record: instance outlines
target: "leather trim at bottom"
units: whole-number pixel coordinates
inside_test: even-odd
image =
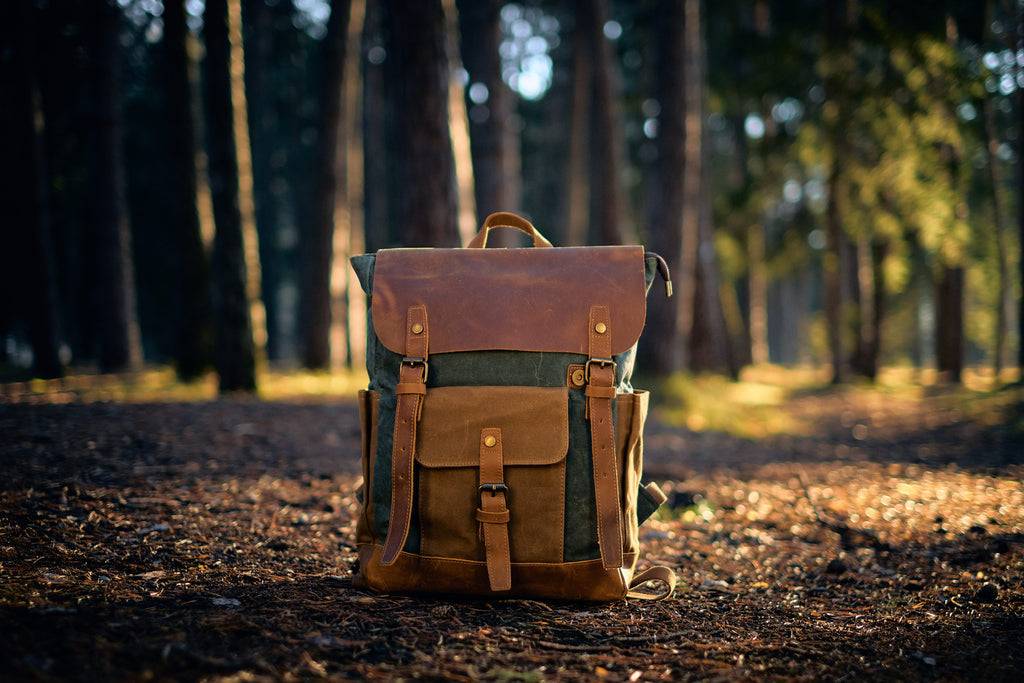
[[[625,555],[625,567],[605,569],[600,559],[563,563],[511,563],[511,590],[498,593],[491,591],[486,562],[428,557],[401,552],[390,566],[380,564],[381,545],[359,545],[359,572],[353,581],[354,585],[388,593],[424,593],[465,596],[502,597],[528,597],[536,599],[557,599],[587,601],[612,601],[625,599],[629,589],[636,557],[631,553]]]

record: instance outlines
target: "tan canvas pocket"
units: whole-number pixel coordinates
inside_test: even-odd
[[[373,476],[376,457],[377,426],[380,395],[377,391],[361,390],[358,396],[359,408],[362,431],[362,469],[363,481],[361,489],[363,501],[362,511],[357,522],[357,544],[375,543],[373,519]]]
[[[481,561],[486,560],[476,515],[480,502],[479,480],[481,430],[501,429],[503,473],[509,516],[509,543],[512,562],[561,562],[564,533],[565,479],[565,460],[568,449],[568,389],[564,387],[444,387],[430,389],[424,402],[416,449],[418,510],[421,539],[421,555]]]
[[[648,410],[649,393],[645,391],[617,394],[616,446],[622,460],[622,507],[624,518],[624,553],[637,552],[639,548],[638,516],[637,512],[639,488],[643,465],[643,429]]]

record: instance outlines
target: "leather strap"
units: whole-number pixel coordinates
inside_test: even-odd
[[[676,575],[670,568],[663,566],[654,566],[634,577],[630,584],[627,594],[628,598],[657,601],[666,599],[672,595],[676,585]],[[658,593],[644,593],[634,590],[649,581],[658,581],[665,585],[665,589]]]
[[[598,538],[604,569],[624,567],[622,524],[622,514],[619,491],[619,474],[615,454],[615,439],[612,407],[615,396],[615,380],[616,368],[611,356],[611,339],[610,314],[607,306],[597,305],[591,307],[590,314],[589,346],[590,358],[587,364],[587,413],[591,429],[591,442],[597,515]]]
[[[397,399],[392,457],[392,498],[387,536],[381,558],[381,565],[392,565],[405,543],[409,529],[413,504],[413,490],[414,462],[417,428],[426,391],[428,337],[426,308],[422,305],[408,308],[406,330],[406,356],[403,360],[399,372],[399,381],[396,387]]]
[[[503,462],[501,432],[499,428],[486,428],[481,431],[479,476],[480,506],[475,517],[480,523],[485,551],[485,557],[491,591],[507,591],[511,589],[511,562],[508,531],[509,513],[506,503],[505,486],[503,476]]]

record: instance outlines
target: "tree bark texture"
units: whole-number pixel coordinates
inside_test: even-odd
[[[23,230],[11,230],[0,243],[6,252],[0,264],[3,273],[0,285],[18,293],[17,304],[5,295],[3,303],[19,309],[28,322],[28,334],[33,356],[32,372],[35,377],[46,379],[61,377],[64,373],[60,357],[60,316],[49,177],[44,148],[45,121],[37,72],[34,5],[30,0],[19,0],[7,18],[12,23],[6,29],[15,34],[11,43],[14,48],[10,87],[2,89],[11,107],[2,121],[9,126],[4,132],[14,159],[24,159],[25,163],[8,178],[4,178],[2,194],[11,224],[24,226]],[[15,310],[7,310],[6,315],[0,315],[0,338],[6,337],[6,317],[11,316]]]
[[[872,238],[865,235],[858,240],[857,249],[858,288],[858,338],[852,366],[858,374],[874,382],[877,376],[882,344],[882,326],[885,310],[885,284],[883,263],[887,250],[887,242],[879,237]]]
[[[691,321],[681,322],[680,316],[692,316],[693,289],[692,282],[693,272],[684,259],[683,214],[686,131],[685,126],[686,103],[685,94],[686,44],[684,3],[667,0],[659,3],[658,12],[660,19],[656,26],[655,97],[660,106],[656,143],[657,155],[649,182],[648,221],[651,247],[667,260],[675,286],[675,297],[669,301],[656,296],[648,301],[648,327],[653,333],[642,338],[641,343],[646,340],[645,358],[653,371],[661,374],[674,372],[688,367],[686,348],[687,340],[683,333]]]
[[[212,255],[212,303],[214,318],[214,364],[219,376],[220,392],[245,391],[251,392],[256,390],[255,349],[247,290],[247,266],[239,198],[239,178],[234,105],[232,100],[228,0],[207,0],[204,18],[204,35],[206,46],[206,114],[210,181],[216,227]]]
[[[1004,362],[1010,300],[1010,278],[1008,258],[1007,235],[1008,230],[1002,191],[1002,175],[998,153],[999,141],[995,118],[994,97],[987,93],[982,102],[983,107],[986,161],[988,180],[991,187],[993,218],[997,255],[997,273],[998,281],[997,309],[993,355],[993,368],[995,380],[999,381]],[[992,27],[994,19],[994,0],[987,0],[985,4],[985,42],[989,43],[992,38]],[[1018,91],[1017,98],[1017,107],[1021,106],[1022,101]]]
[[[284,47],[281,25],[295,31],[291,23],[292,6],[281,3],[272,6],[264,0],[242,0],[245,19],[245,81],[246,103],[252,162],[253,208],[256,223],[262,232],[259,276],[264,298],[267,337],[265,351],[268,361],[297,357],[297,317],[280,301],[278,294],[289,281],[290,259],[285,255],[289,250],[272,248],[292,226],[311,226],[315,191],[310,183],[296,183],[291,171],[296,166],[294,138],[290,139],[285,124],[293,121],[280,116],[281,108],[295,106],[295,94],[290,98],[282,92],[291,86],[279,87],[280,63],[292,56],[292,46]],[[296,217],[296,205],[302,206],[303,218]]]
[[[844,253],[847,241],[842,215],[844,196],[847,185],[844,170],[848,158],[851,153],[848,127],[850,103],[844,95],[842,81],[845,71],[853,66],[846,51],[857,9],[853,0],[844,0],[844,2],[823,7],[824,21],[827,30],[828,42],[821,58],[826,96],[830,99],[826,104],[830,112],[826,121],[826,133],[831,154],[831,159],[826,188],[828,204],[825,217],[826,247],[823,256],[823,300],[828,342],[833,371],[832,384],[844,382],[847,374],[847,361],[843,349],[843,284],[846,273]]]
[[[366,245],[367,251],[375,251],[380,248],[397,246],[399,239],[392,208],[398,189],[393,180],[393,145],[388,133],[393,127],[388,105],[388,81],[386,64],[380,61],[387,58],[384,35],[384,0],[367,0],[365,17],[361,41],[365,47],[362,51],[361,68],[363,78],[362,93],[362,128],[364,192],[363,203]]]
[[[622,244],[625,240],[626,231],[623,224],[625,219],[623,178],[624,143],[619,103],[620,77],[617,56],[613,54],[614,46],[605,36],[603,30],[608,14],[606,0],[588,0],[589,8],[577,13],[577,22],[584,22],[584,35],[590,43],[589,51],[595,62],[591,71],[591,118],[589,146],[590,208],[590,224],[591,242],[599,244]]]
[[[693,320],[689,341],[691,369],[695,371],[713,371],[738,376],[738,369],[733,358],[719,289],[718,265],[715,256],[711,199],[712,195],[709,144],[710,133],[704,124],[707,108],[707,52],[705,39],[706,31],[701,0],[688,0],[686,7],[688,71],[687,171],[696,175],[696,180],[687,195],[694,205],[693,219],[695,223]]]
[[[385,3],[384,30],[390,103],[394,126],[398,191],[396,199],[397,219],[403,247],[459,247],[457,188],[448,119],[449,73],[446,46],[445,17],[441,0],[390,0]]]
[[[1024,164],[1018,163],[1016,177],[1017,222],[1019,251],[1017,265],[1017,277],[1020,288],[1024,293]],[[1018,354],[1019,382],[1024,384],[1024,294],[1018,300]],[[1024,7],[1018,3],[1017,8],[1016,35],[1017,51],[1024,49]],[[1017,88],[1016,93],[1016,114],[1018,131],[1024,131],[1024,90]],[[1016,149],[1017,159],[1024,159],[1024,134],[1018,132]]]
[[[196,139],[194,121],[192,84],[190,80],[191,64],[188,47],[185,0],[164,0],[164,37],[169,134],[173,141],[169,166],[168,191],[174,198],[172,204],[175,215],[172,223],[180,276],[178,305],[175,311],[177,335],[174,357],[178,378],[187,381],[195,379],[209,367],[212,341],[208,263],[203,243],[197,202]]]
[[[137,312],[123,144],[123,111],[120,88],[121,74],[119,37],[121,13],[114,0],[103,0],[93,4],[88,28],[90,38],[89,81],[92,92],[89,126],[91,146],[92,217],[96,266],[95,316],[97,325],[98,363],[102,373],[138,369],[142,362],[142,348]]]
[[[823,295],[823,302],[828,344],[832,365],[832,384],[842,383],[845,378],[845,362],[842,340],[842,266],[843,262],[842,251],[844,236],[839,210],[840,194],[840,172],[838,168],[838,161],[834,161],[828,180],[828,206],[826,212],[826,246],[822,261],[824,290]]]
[[[964,359],[964,335],[963,324],[964,312],[963,307],[965,270],[961,267],[951,267],[945,266],[939,274],[936,299],[936,355],[937,369],[942,381],[953,383],[961,383]]]
[[[572,35],[572,70],[569,139],[569,154],[567,171],[567,188],[565,246],[582,246],[588,242],[588,230],[591,201],[590,197],[591,189],[588,174],[588,156],[591,120],[589,113],[591,94],[591,75],[595,62],[591,43],[586,36],[585,23],[588,17],[577,15]]]
[[[765,234],[764,226],[758,223],[750,226],[747,232],[749,324],[750,336],[751,362],[755,365],[767,364],[770,359],[768,328],[768,273],[766,259]]]
[[[367,0],[352,0],[349,19],[343,94],[343,135],[338,147],[344,149],[346,169],[345,202],[339,223],[335,228],[334,250],[335,254],[331,286],[332,309],[331,338],[332,365],[352,368],[364,363],[366,346],[366,299],[348,262],[349,257],[366,252],[365,229],[362,207],[364,198],[362,131],[359,113],[362,86],[361,69],[362,35],[366,16]]]
[[[486,216],[499,211],[521,211],[512,159],[516,137],[510,126],[513,109],[514,95],[502,79],[502,65],[499,51],[502,38],[500,12],[504,0],[457,0],[457,5],[462,63],[469,75],[466,103],[469,114],[470,146],[472,161],[476,210],[476,225],[481,225]],[[481,84],[487,88],[486,102],[476,103],[467,95],[474,84]],[[494,246],[518,244],[505,238],[516,233],[501,230],[488,239],[488,243],[496,239]]]
[[[342,102],[345,60],[351,2],[347,0],[334,0],[327,26],[327,33],[322,44],[321,113],[318,129],[317,187],[313,220],[305,236],[302,303],[303,339],[302,365],[309,369],[326,369],[330,368],[331,274],[334,251],[335,218],[346,199],[345,194],[347,151],[344,146]]]

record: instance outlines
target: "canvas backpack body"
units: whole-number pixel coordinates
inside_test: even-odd
[[[671,571],[660,567],[634,577],[639,547],[639,526],[665,499],[658,487],[641,485],[643,431],[649,395],[630,386],[636,345],[644,324],[647,292],[659,270],[668,283],[664,262],[637,246],[553,248],[524,218],[504,213],[492,215],[466,249],[385,249],[351,259],[368,300],[367,389],[359,393],[363,440],[362,510],[357,524],[358,568],[355,584],[384,592],[591,600],[621,600],[639,583],[659,579],[670,594],[675,578]],[[516,227],[534,238],[533,249],[485,249],[487,233],[493,227]]]

